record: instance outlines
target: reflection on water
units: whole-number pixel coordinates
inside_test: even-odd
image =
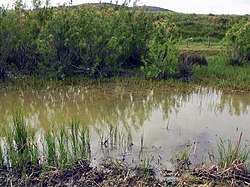
[[[195,143],[197,146],[195,155],[206,152],[216,147],[219,138],[236,140],[240,132],[244,132],[243,145],[250,146],[250,141],[247,136],[250,132],[250,117],[249,113],[250,105],[250,94],[240,94],[234,93],[228,94],[221,91],[204,88],[187,93],[170,92],[155,88],[153,90],[140,88],[137,89],[110,84],[110,86],[105,85],[105,87],[99,86],[95,88],[83,86],[68,86],[57,88],[48,87],[45,89],[19,89],[17,90],[5,89],[0,90],[0,121],[2,128],[8,128],[6,124],[15,108],[22,108],[25,112],[25,116],[28,122],[35,127],[45,130],[53,128],[56,129],[62,125],[66,125],[73,118],[79,119],[82,123],[91,127],[92,131],[91,136],[96,152],[101,151],[97,148],[100,141],[104,142],[111,137],[110,129],[117,130],[121,140],[127,144],[133,145],[130,150],[124,148],[122,152],[129,152],[131,155],[141,149],[140,140],[143,135],[145,147],[144,151],[159,162],[160,157],[162,163],[166,162],[161,155],[165,155],[169,159],[174,152],[189,147]]]

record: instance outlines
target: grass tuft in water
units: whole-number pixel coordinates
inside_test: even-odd
[[[65,133],[65,129],[62,128],[60,131],[58,137],[57,135],[58,147],[58,151],[57,149],[58,155],[58,162],[59,162],[58,164],[61,169],[65,168],[66,164],[67,166],[68,161],[69,153],[67,149],[68,145],[68,137],[66,131]],[[74,149],[73,150],[74,152]]]
[[[1,169],[4,165],[4,156],[2,143],[0,141],[0,167]]]
[[[27,149],[28,141],[28,130],[23,117],[19,112],[16,112],[13,116],[13,136],[16,146],[18,154],[20,155],[24,153],[25,149]]]
[[[240,148],[240,145],[243,133],[241,133],[239,139],[234,147],[233,146],[231,140],[228,141],[227,145],[225,145],[225,143],[221,138],[218,144],[218,151],[219,155],[218,164],[221,168],[225,169],[225,170],[232,167],[236,164],[239,165],[239,164],[241,165],[245,163],[247,161],[249,153],[249,150],[243,149]]]
[[[71,133],[70,139],[69,141],[71,142],[72,154],[73,160],[76,161],[80,158],[84,158],[86,159],[90,158],[91,153],[90,148],[90,144],[89,129],[85,126],[81,124],[79,120],[72,120],[70,123],[71,128],[70,129],[70,135]]]
[[[74,159],[77,159],[78,154],[79,150],[79,140],[78,136],[79,130],[79,123],[81,122],[74,120],[72,120],[70,124],[71,124],[71,141],[72,139],[71,143],[73,154],[72,152]]]
[[[56,151],[56,140],[53,132],[47,132],[45,135],[45,141],[47,146],[45,147],[47,147],[46,151],[47,149],[47,154],[44,155],[47,155],[47,162],[48,166],[52,166],[56,165],[56,160],[57,156]]]
[[[83,127],[80,132],[80,146],[79,144],[80,152],[80,156],[83,158],[90,159],[91,155],[90,140],[90,136],[89,129],[87,127]]]
[[[175,156],[176,158],[176,170],[178,171],[183,170],[187,170],[191,169],[188,167],[191,165],[190,158],[190,154],[188,150],[184,150],[180,152]]]
[[[71,129],[62,128],[58,131],[48,131],[40,135],[41,140],[45,140],[39,142],[36,137],[37,133],[36,129],[32,128],[25,122],[24,117],[21,112],[15,112],[12,117],[12,121],[9,125],[9,128],[5,130],[5,139],[1,139],[0,144],[0,168],[8,168],[19,175],[24,178],[32,174],[32,167],[41,166],[45,170],[51,167],[58,167],[63,170],[68,165],[76,163],[80,159],[90,159],[91,152],[90,149],[90,141],[89,130],[87,127],[80,125],[80,122],[76,120],[71,120]]]
[[[142,134],[141,137],[140,141],[141,143],[141,152],[143,150],[144,146],[144,134]]]
[[[35,130],[28,126],[25,121],[23,116],[20,111],[16,111],[13,113],[12,120],[10,126],[6,131],[6,141],[4,144],[6,151],[5,155],[6,161],[7,166],[17,171],[21,171],[22,172],[22,176],[25,177],[28,170],[31,166],[36,164],[39,162],[38,149],[35,138]],[[4,160],[3,153],[1,153],[1,160],[3,165]],[[3,149],[1,144],[1,150]]]

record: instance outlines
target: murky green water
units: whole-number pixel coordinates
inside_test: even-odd
[[[111,156],[118,157],[130,163],[136,162],[146,158],[152,163],[159,166],[168,166],[172,158],[181,151],[187,150],[195,161],[200,162],[209,160],[210,156],[216,151],[219,138],[226,140],[231,139],[234,143],[238,139],[240,132],[243,132],[242,146],[250,147],[250,93],[225,93],[221,91],[204,88],[185,93],[176,91],[165,91],[161,88],[148,89],[132,87],[118,86],[111,84],[109,85],[95,87],[81,86],[68,86],[57,88],[48,87],[44,89],[0,89],[0,123],[2,131],[8,127],[8,123],[14,110],[18,108],[23,110],[27,122],[34,127],[43,131],[54,129],[58,129],[62,126],[67,126],[72,119],[79,119],[81,123],[89,126],[91,131],[91,138],[92,158],[96,161],[105,156]]]

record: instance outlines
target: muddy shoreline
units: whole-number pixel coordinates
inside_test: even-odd
[[[62,170],[55,168],[45,168],[40,165],[34,166],[28,168],[25,175],[21,174],[23,172],[17,171],[13,171],[9,168],[0,168],[0,186],[249,186],[250,182],[250,173],[236,172],[236,167],[230,169],[230,172],[223,171],[216,166],[209,166],[184,170],[178,168],[174,171],[162,170],[160,179],[156,177],[153,169],[149,168],[140,168],[139,166],[135,168],[127,168],[124,166],[120,166],[110,163],[106,163],[99,167],[92,168],[87,160],[78,160],[78,162]]]

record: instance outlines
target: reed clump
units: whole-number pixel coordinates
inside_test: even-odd
[[[240,145],[242,138],[243,133],[241,133],[239,139],[236,144],[237,145],[233,146],[231,141],[229,140],[226,147],[224,142],[221,138],[218,144],[218,150],[219,154],[218,165],[225,170],[229,170],[228,171],[234,168],[238,168],[240,171],[240,168],[243,172],[244,168],[244,163],[247,161],[249,153],[249,150],[243,149],[240,148]]]
[[[221,138],[218,144],[218,158],[217,162],[213,165],[209,166],[204,166],[201,168],[195,168],[193,172],[194,175],[201,177],[205,177],[209,179],[221,181],[230,182],[230,185],[237,186],[242,186],[249,185],[250,180],[249,176],[249,172],[247,167],[246,162],[248,159],[249,152],[250,151],[245,148],[243,150],[240,146],[242,138],[243,133],[241,133],[239,138],[234,147],[230,139],[227,143],[227,145]]]
[[[81,159],[90,159],[90,144],[89,129],[85,126],[81,125],[79,121],[75,120],[70,122],[71,128],[69,129],[65,128],[61,128],[60,132],[50,131],[46,132],[38,135],[36,130],[26,123],[25,119],[21,112],[15,112],[12,117],[11,123],[5,133],[5,137],[2,138],[0,146],[0,168],[7,168],[10,172],[19,173],[23,177],[31,175],[35,167],[43,168],[46,170],[53,167],[63,169],[70,165],[72,165]]]

